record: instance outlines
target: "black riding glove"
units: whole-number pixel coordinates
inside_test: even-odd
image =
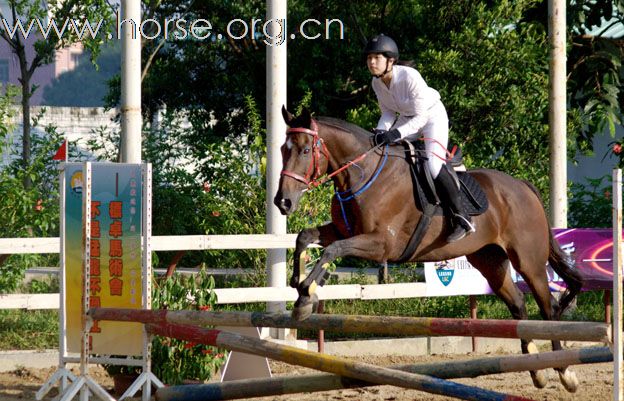
[[[374,130],[375,134],[373,140],[375,146],[377,146],[393,142],[401,137],[400,132],[396,129],[389,130],[391,131]]]

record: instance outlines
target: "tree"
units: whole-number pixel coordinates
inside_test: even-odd
[[[624,108],[624,69],[621,62],[624,57],[624,0],[583,0],[572,3],[568,19],[573,24],[572,45],[568,58],[570,105],[582,111],[583,126],[579,133],[579,141],[583,149],[592,149],[591,140],[594,134],[608,129],[612,137],[615,135],[615,125],[622,125],[622,112]],[[621,26],[616,36],[608,35],[610,28]]]
[[[24,169],[21,161],[20,154],[10,139],[10,135],[15,127],[8,122],[14,117],[15,110],[12,106],[19,89],[10,85],[0,97],[0,142],[3,154],[8,156],[9,164],[0,166],[0,237],[9,238],[36,236],[42,237],[58,235],[59,208],[57,171],[51,157],[61,142],[60,135],[53,127],[46,127],[46,135],[33,137],[32,146],[32,157],[28,168]],[[58,255],[13,255],[5,254],[0,256],[0,292],[5,293],[15,289],[21,282],[26,268],[30,266],[52,265],[58,261]],[[22,184],[27,178],[33,185],[27,188]]]
[[[537,3],[531,0],[482,2],[466,1],[360,1],[356,9],[351,2],[302,0],[289,2],[288,31],[296,36],[288,42],[288,81],[289,99],[295,103],[311,92],[311,109],[318,114],[353,119],[367,128],[371,126],[379,115],[361,51],[368,37],[381,31],[391,35],[400,43],[402,59],[413,59],[427,81],[441,92],[452,120],[453,139],[463,147],[471,166],[486,166],[500,169],[533,181],[545,192],[547,171],[547,106],[548,74],[547,33],[534,21],[523,21],[524,15]],[[210,151],[207,144],[241,132],[244,125],[243,114],[236,111],[243,109],[245,95],[253,96],[262,111],[265,106],[265,49],[260,22],[257,34],[229,40],[171,40],[161,47],[150,66],[143,85],[144,110],[153,110],[165,103],[170,110],[188,110],[193,127],[180,139],[189,146],[189,153],[197,160],[204,160]],[[211,22],[214,35],[224,32],[228,22],[238,18],[247,21],[264,16],[264,2],[256,0],[243,5],[213,1],[183,4],[188,20],[204,18]],[[182,2],[162,3],[154,14],[161,21],[179,11]],[[308,35],[321,34],[316,40],[307,40],[302,37],[299,24],[314,15],[322,25],[310,24],[304,27]],[[344,36],[341,40],[338,23],[331,26],[329,39],[325,39],[325,19],[341,20]]]
[[[112,9],[106,0],[69,0],[53,3],[47,3],[42,0],[8,0],[11,16],[5,15],[0,11],[0,18],[13,24],[9,29],[0,29],[0,37],[6,41],[18,59],[20,75],[19,81],[21,86],[21,102],[23,121],[22,144],[22,165],[24,169],[28,169],[31,163],[31,154],[32,150],[30,100],[37,87],[31,84],[31,79],[36,69],[53,61],[56,51],[79,41],[96,57],[102,40],[99,35],[92,35],[91,26],[85,29],[85,21],[93,22],[93,27],[99,27],[98,23],[110,20],[112,16]],[[34,45],[35,55],[31,61],[27,57],[26,40],[28,36],[38,34],[33,27],[39,27],[41,35]],[[23,183],[26,190],[33,186],[29,176],[25,176]],[[111,24],[103,24],[103,26],[110,28]]]
[[[439,89],[447,106],[451,123],[451,137],[462,146],[469,167],[486,167],[498,169],[517,177],[527,179],[532,182],[544,193],[548,193],[548,55],[547,32],[539,24],[522,21],[523,14],[531,5],[532,1],[500,1],[490,5],[483,2],[479,4],[449,1],[428,10],[423,15],[427,20],[442,21],[448,15],[463,15],[463,19],[454,18],[450,21],[461,21],[457,27],[447,27],[442,35],[434,36],[432,32],[445,27],[435,25],[425,34],[418,35],[426,48],[418,60],[424,75],[428,77],[431,84]]]
[[[451,136],[463,149],[469,166],[495,168],[534,182],[547,199],[548,153],[548,53],[545,1],[537,0],[470,1],[462,0],[359,1],[356,8],[352,2],[296,0],[288,3],[288,80],[289,102],[296,103],[311,93],[310,108],[318,114],[350,119],[365,127],[372,127],[379,114],[361,51],[368,37],[381,32],[391,35],[400,44],[402,60],[413,60],[427,81],[441,93],[451,119]],[[168,110],[187,112],[191,126],[178,134],[172,134],[186,148],[186,155],[199,166],[197,181],[210,177],[212,166],[203,163],[213,152],[212,144],[240,135],[246,130],[245,99],[251,95],[260,110],[265,109],[265,47],[262,29],[265,1],[253,0],[243,4],[213,0],[198,2],[177,0],[151,4],[151,15],[158,20],[183,15],[188,22],[204,18],[212,23],[212,35],[204,40],[174,39],[145,42],[144,57],[143,109],[147,116],[165,104]],[[612,101],[615,89],[620,87],[618,57],[611,57],[610,78],[590,82],[599,92],[572,86],[568,125],[571,155],[577,150],[573,145],[577,136],[579,148],[584,149],[583,135],[589,138],[610,116],[606,113],[591,113],[601,104],[609,103],[612,117],[619,113],[619,106]],[[322,25],[310,24],[305,27],[308,35],[321,34],[316,40],[304,40],[299,24],[309,18],[316,18]],[[242,37],[216,40],[217,33],[225,34],[227,23],[237,20],[232,32]],[[242,19],[250,27],[253,18],[261,18],[254,34],[241,35]],[[595,11],[583,5],[569,12],[595,20]],[[341,39],[339,25],[332,26],[328,40],[324,38],[326,20],[341,20],[344,35]],[[575,83],[589,83],[576,76],[591,75],[594,70],[584,72],[578,67],[570,70]],[[599,15],[609,15],[608,1],[595,2],[604,9]],[[109,104],[116,104],[118,94],[116,86],[109,96]],[[570,21],[570,35],[575,37],[579,24]]]
[[[624,73],[621,62],[624,56],[624,0],[581,0],[567,2],[568,47],[567,62],[568,80],[567,85],[570,109],[581,119],[581,124],[570,139],[575,141],[579,150],[590,153],[593,149],[592,140],[594,135],[608,130],[612,137],[615,133],[615,126],[622,123],[622,112],[624,104],[624,90],[621,78]],[[547,30],[548,0],[539,0],[524,14],[524,20],[540,23]]]

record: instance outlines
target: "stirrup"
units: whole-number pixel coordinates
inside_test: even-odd
[[[454,218],[458,220],[459,226],[460,226],[465,229],[467,233],[472,233],[476,232],[476,228],[475,226],[470,219],[460,214],[456,214],[455,213]]]
[[[446,239],[447,243],[451,243],[456,242],[462,239],[471,233],[475,233],[476,229],[474,225],[470,220],[463,216],[458,214],[453,215],[455,219],[454,229],[452,233]]]

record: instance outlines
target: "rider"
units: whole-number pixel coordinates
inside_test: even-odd
[[[421,137],[428,138],[424,141],[428,160],[428,164],[439,192],[452,214],[453,232],[446,238],[449,243],[460,240],[470,233],[475,232],[475,228],[469,216],[463,209],[458,184],[445,165],[445,150],[448,145],[448,117],[438,91],[428,86],[418,71],[410,66],[397,64],[399,57],[398,48],[394,40],[387,36],[380,34],[369,40],[364,50],[367,57],[367,66],[373,76],[372,83],[382,114],[376,127],[374,141],[375,145],[390,143],[402,138],[412,141]]]

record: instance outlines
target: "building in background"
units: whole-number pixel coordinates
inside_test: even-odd
[[[31,99],[31,105],[35,106],[42,104],[43,90],[62,74],[74,70],[79,64],[83,51],[82,44],[78,43],[57,51],[55,59],[52,63],[40,67],[35,70],[31,83],[38,86]],[[5,39],[0,39],[0,83],[4,85],[8,84],[19,85],[20,69],[18,59]],[[35,56],[34,43],[41,37],[38,29],[33,29],[28,37],[24,39],[24,44],[26,52],[29,63]],[[0,0],[0,9],[3,17],[7,19],[7,23],[12,27],[11,10],[6,0]]]

